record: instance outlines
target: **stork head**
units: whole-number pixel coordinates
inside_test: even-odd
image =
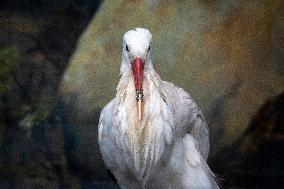
[[[131,69],[132,71],[135,85],[136,93],[137,100],[139,109],[139,115],[141,115],[141,103],[143,100],[143,77],[144,67],[150,67],[151,65],[151,46],[152,36],[149,30],[148,29],[140,28],[134,28],[136,29],[130,30],[124,34],[123,41],[123,53],[121,70],[122,74],[126,69]],[[138,117],[141,118],[141,116]]]

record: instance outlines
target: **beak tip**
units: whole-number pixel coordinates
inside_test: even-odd
[[[138,120],[140,121],[142,118],[142,99],[138,99]]]

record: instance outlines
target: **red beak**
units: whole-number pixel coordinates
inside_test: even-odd
[[[133,75],[134,77],[135,87],[136,91],[138,90],[142,90],[143,82],[143,77],[144,67],[144,63],[142,59],[140,58],[136,58],[132,64]]]
[[[140,58],[136,58],[132,64],[132,67],[134,79],[136,92],[136,97],[138,104],[138,119],[141,120],[142,116],[142,111],[143,93],[143,80],[144,64],[143,60]]]

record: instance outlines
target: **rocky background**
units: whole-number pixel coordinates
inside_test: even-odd
[[[0,143],[0,188],[117,188],[114,179],[105,168],[98,151],[97,136],[97,125],[99,112],[108,101],[114,97],[119,75],[122,36],[125,31],[137,26],[149,28],[153,34],[153,62],[162,79],[170,81],[187,90],[201,107],[209,124],[211,133],[211,147],[209,165],[217,175],[223,188],[281,188],[284,183],[284,22],[284,3],[280,0],[253,1],[237,0],[188,1],[130,0],[105,1],[87,0],[53,0],[49,1],[27,0],[1,0],[0,5]]]

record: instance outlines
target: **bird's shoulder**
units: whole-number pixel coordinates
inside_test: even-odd
[[[179,113],[189,114],[193,112],[200,111],[199,107],[197,105],[193,99],[192,99],[191,95],[182,88],[179,87],[170,82],[166,81],[163,81],[163,88],[164,88],[166,92],[167,100],[171,106],[175,108],[175,112],[176,111]]]
[[[207,160],[209,149],[209,132],[207,123],[203,114],[201,110],[192,98],[189,93],[182,89],[169,82],[163,82],[163,84],[167,94],[167,99],[173,108],[175,115],[175,123],[174,127],[179,131],[180,136],[184,136],[186,133],[190,133],[196,141],[198,145],[198,149],[205,160]]]

